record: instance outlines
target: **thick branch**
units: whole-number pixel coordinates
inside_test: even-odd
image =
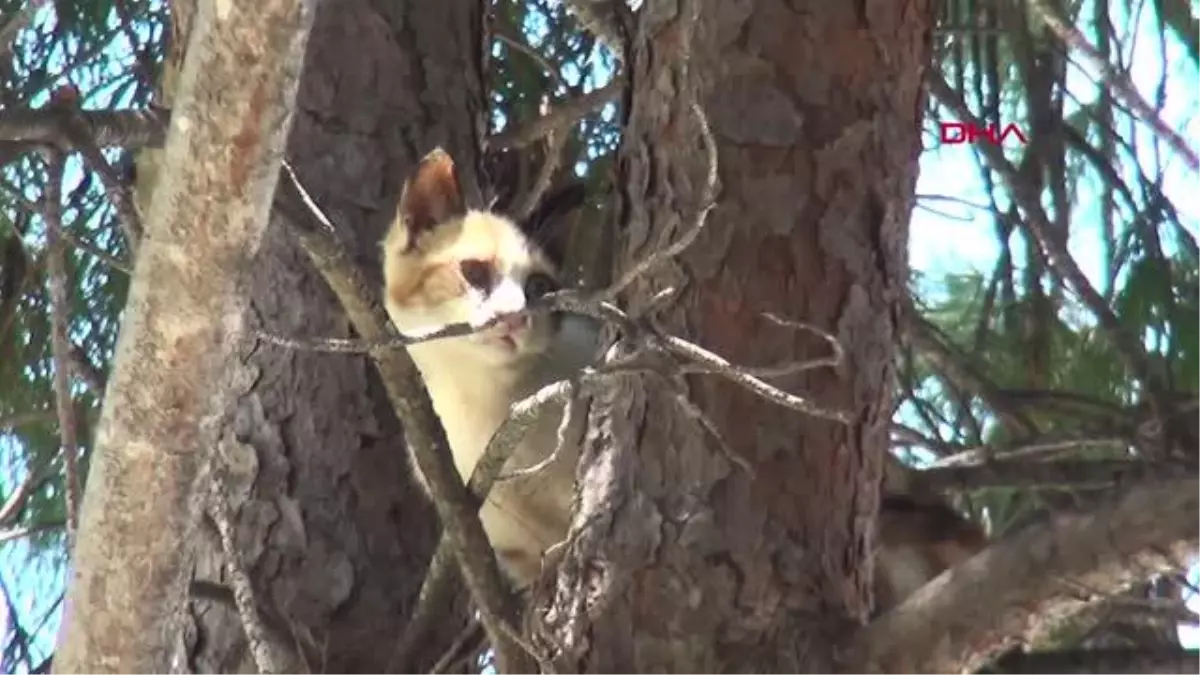
[[[30,144],[52,145],[63,148],[73,148],[68,130],[73,124],[86,133],[97,147],[119,146],[129,150],[145,147],[162,147],[170,120],[169,110],[84,110],[68,111],[52,108],[42,109],[0,110],[0,141]]]
[[[861,631],[844,654],[860,672],[957,672],[978,670],[995,651],[1077,601],[1080,588],[1099,595],[1114,592],[1153,571],[1183,568],[1194,554],[1200,528],[1198,491],[1200,480],[1190,478],[1174,482],[1142,484],[1122,492],[1110,502],[1086,512],[1059,514],[997,542],[976,557],[942,575]]]
[[[66,518],[68,549],[73,546],[78,528],[78,503],[81,492],[76,457],[78,445],[75,411],[70,390],[69,293],[67,276],[65,242],[63,238],[61,193],[64,169],[64,157],[56,151],[51,157],[43,210],[47,228],[47,259],[46,271],[51,303],[51,348],[54,364],[53,379],[60,445],[64,460],[64,501]]]
[[[140,250],[132,282],[85,496],[59,646],[53,664],[56,672],[169,672],[185,595],[192,541],[200,506],[195,485],[211,452],[226,403],[225,369],[244,336],[244,279],[265,230],[279,162],[291,123],[303,56],[315,9],[315,0],[227,0],[221,3],[200,3],[180,80],[178,103],[165,151],[162,180],[153,194],[148,219],[153,229]]]
[[[1200,652],[1179,648],[1159,648],[1155,649],[1108,649],[1056,651],[1024,653],[1016,652],[1000,660],[990,672],[1009,673],[1099,673],[1136,675],[1146,673],[1193,675],[1200,671]]]

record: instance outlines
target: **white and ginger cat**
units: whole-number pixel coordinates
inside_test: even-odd
[[[456,467],[465,482],[481,457],[491,436],[508,416],[510,405],[552,382],[570,376],[588,364],[594,350],[596,332],[589,320],[526,310],[530,302],[559,288],[559,264],[537,240],[553,225],[536,218],[522,226],[495,212],[467,209],[452,157],[439,148],[425,157],[406,184],[395,219],[383,242],[386,311],[401,334],[418,336],[458,322],[485,328],[473,334],[413,344],[408,349],[424,380],[435,409],[445,429]],[[520,588],[537,579],[544,551],[564,539],[568,530],[583,415],[574,415],[565,449],[551,465],[533,474],[495,483],[479,516],[504,570]],[[502,473],[535,465],[555,451],[562,406],[546,407],[514,452]]]
[[[587,365],[595,347],[595,324],[580,318],[525,312],[530,301],[559,288],[558,272],[560,264],[537,239],[556,224],[539,218],[523,226],[497,213],[467,209],[451,156],[437,149],[423,159],[405,187],[395,219],[383,243],[386,309],[397,328],[406,335],[421,335],[458,322],[487,327],[475,334],[414,344],[408,349],[421,373],[445,430],[459,475],[468,479],[493,433],[508,416],[510,406],[548,383],[567,377]],[[880,514],[875,580],[876,614],[889,609],[945,570],[976,554],[987,543],[981,529],[949,507],[939,496],[921,493],[907,478],[911,472],[889,455]],[[564,451],[549,467],[529,476],[496,483],[480,512],[482,523],[505,572],[522,588],[538,578],[544,552],[565,538],[568,529],[583,415],[575,415]],[[556,448],[561,406],[544,411],[517,448],[503,471],[532,466],[549,456]]]
[[[987,546],[988,540],[981,526],[958,513],[939,495],[928,492],[913,480],[914,472],[889,453],[885,458],[885,474],[880,506],[874,580],[875,614],[884,612],[898,604],[947,569],[952,568],[974,556]]]

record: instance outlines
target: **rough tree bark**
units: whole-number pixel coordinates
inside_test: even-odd
[[[849,425],[786,411],[726,382],[697,377],[686,382],[693,399],[709,414],[732,449],[753,464],[755,477],[735,468],[675,403],[672,391],[653,378],[630,377],[598,399],[582,464],[579,510],[554,592],[541,606],[546,634],[566,672],[830,672],[838,669],[833,639],[865,620],[870,604],[868,564],[891,407],[893,345],[897,335],[897,302],[905,291],[907,230],[919,155],[922,77],[930,58],[931,1],[857,3],[712,0],[646,1],[626,62],[633,93],[621,159],[625,230],[618,264],[625,268],[692,225],[701,204],[707,166],[696,116],[688,108],[693,96],[706,109],[719,152],[720,198],[695,246],[630,289],[627,305],[635,312],[666,286],[682,290],[661,318],[662,326],[738,363],[766,364],[827,356],[830,348],[822,339],[766,321],[764,311],[814,324],[837,336],[846,351],[844,365],[781,378],[772,382],[853,417]]]
[[[221,449],[235,471],[231,494],[242,555],[249,567],[268,629],[300,654],[289,667],[311,672],[396,672],[392,659],[439,533],[434,512],[409,476],[402,434],[373,366],[365,356],[308,353],[261,345],[230,360],[241,386]],[[322,3],[313,29],[287,154],[301,181],[339,229],[339,235],[363,267],[378,280],[378,243],[395,210],[403,180],[420,157],[439,144],[452,152],[467,184],[475,184],[485,102],[482,78],[482,4],[471,2],[347,0]],[[345,313],[276,213],[257,259],[250,298],[256,327],[280,335],[318,337],[350,335]],[[196,564],[189,626],[181,648],[187,668],[200,672],[244,672],[253,668],[243,628],[227,591],[219,545],[210,538]],[[410,668],[428,668],[460,630],[466,614],[460,597]]]
[[[210,456],[229,391],[223,368],[243,336],[245,303],[241,295],[246,273],[265,229],[284,143],[291,124],[302,60],[315,6],[313,0],[242,0],[201,7],[182,74],[179,100],[164,156],[163,179],[149,210],[151,229],[138,257],[104,410],[82,515],[60,644],[53,663],[56,672],[166,672],[187,576],[197,507],[194,489]]]

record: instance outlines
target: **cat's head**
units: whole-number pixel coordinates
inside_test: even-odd
[[[406,335],[423,335],[450,324],[463,323],[488,327],[470,336],[445,339],[470,349],[476,355],[500,364],[545,351],[558,327],[557,317],[544,312],[525,312],[531,302],[560,288],[559,273],[561,262],[554,247],[539,245],[545,229],[555,224],[538,217],[523,225],[495,212],[467,208],[453,159],[440,148],[426,156],[406,183],[396,215],[383,244],[386,307],[392,321]]]

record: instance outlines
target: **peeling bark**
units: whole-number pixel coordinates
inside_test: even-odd
[[[693,2],[646,2],[627,58],[633,98],[621,158],[625,229],[618,264],[623,270],[689,226],[699,208],[706,167],[689,101],[695,98],[707,109],[719,150],[720,198],[699,241],[665,269],[632,286],[627,303],[634,312],[667,285],[683,289],[660,323],[736,363],[760,365],[827,356],[829,347],[816,337],[778,327],[760,315],[766,311],[816,324],[841,340],[847,360],[836,372],[824,369],[778,379],[775,384],[853,416],[850,425],[796,415],[719,380],[691,378],[687,386],[731,447],[754,466],[755,478],[735,468],[675,404],[672,392],[653,380],[631,377],[598,398],[580,470],[581,492],[575,525],[553,596],[543,602],[542,619],[564,670],[575,672],[830,672],[835,670],[833,643],[869,615],[871,574],[869,561],[890,412],[898,307],[907,280],[907,227],[917,169],[922,76],[930,57],[931,3],[921,0],[872,3],[700,1],[698,21],[690,25]]]
[[[197,511],[194,487],[210,454],[229,391],[224,369],[243,336],[245,303],[241,293],[244,277],[265,230],[286,135],[291,125],[301,65],[316,3],[291,0],[232,0],[215,6],[202,2],[181,77],[179,101],[165,151],[162,181],[149,208],[150,235],[140,248],[92,463],[59,646],[53,664],[56,672],[164,672],[168,669],[187,572]]]

